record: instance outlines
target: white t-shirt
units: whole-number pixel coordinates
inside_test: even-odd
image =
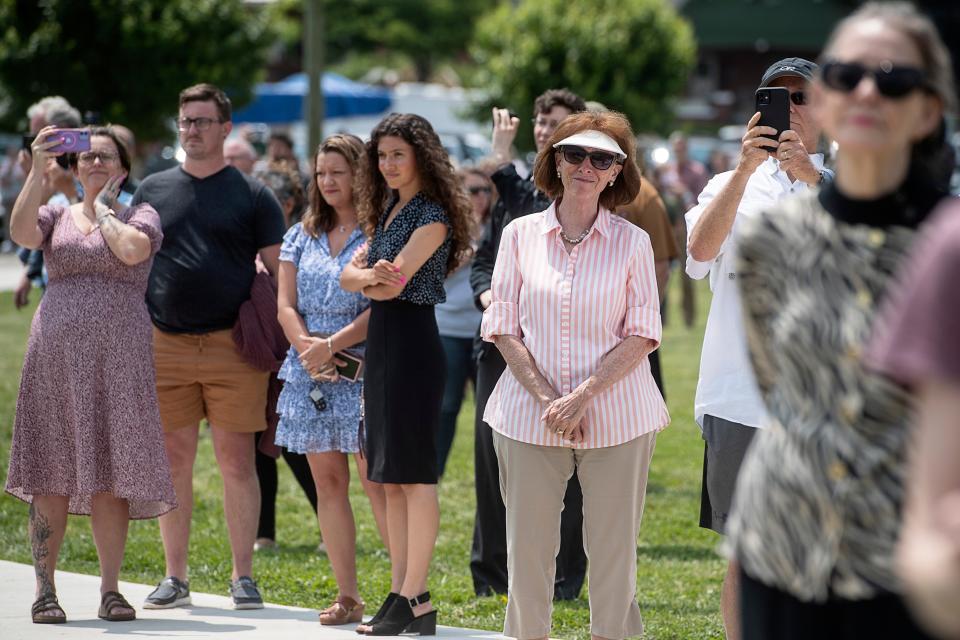
[[[709,415],[751,427],[762,428],[766,422],[766,411],[757,389],[748,355],[735,264],[735,254],[737,231],[743,220],[765,210],[769,211],[782,198],[807,191],[809,185],[799,180],[791,183],[775,158],[769,158],[755,170],[748,181],[731,231],[721,246],[719,254],[710,262],[698,262],[688,255],[685,270],[691,278],[701,279],[710,274],[710,286],[713,296],[705,330],[699,377],[695,401],[695,419],[702,429],[703,415]],[[688,237],[706,207],[731,179],[733,170],[714,176],[699,196],[698,204],[685,214]],[[817,170],[823,170],[823,154],[811,154],[810,158]]]

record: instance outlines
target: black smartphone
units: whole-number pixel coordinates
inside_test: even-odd
[[[784,87],[759,88],[755,94],[756,111],[760,112],[761,116],[757,124],[774,128],[778,132],[772,136],[763,136],[778,139],[780,134],[784,131],[790,129],[790,103],[789,90]],[[762,147],[768,152],[775,153],[776,149],[772,147]]]
[[[346,363],[344,366],[337,366],[336,369],[341,377],[350,381],[356,382],[362,378],[362,372],[363,360],[347,351],[341,351],[336,354],[336,358]]]

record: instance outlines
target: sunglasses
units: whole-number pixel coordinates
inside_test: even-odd
[[[472,186],[468,188],[468,192],[472,195],[485,194],[491,194],[491,189],[486,186]]]
[[[874,69],[868,68],[859,63],[825,62],[820,69],[821,77],[824,84],[831,89],[846,93],[851,93],[857,88],[865,76],[871,76],[879,94],[889,98],[901,98],[918,89],[927,88],[926,75],[921,69],[908,66],[894,66],[888,62],[881,64],[880,68]]]
[[[579,165],[589,157],[591,165],[597,170],[603,171],[610,168],[615,161],[619,163],[618,157],[611,153],[596,151],[588,153],[586,150],[578,146],[563,146],[560,150],[564,159],[571,165]]]
[[[798,106],[803,106],[808,104],[808,99],[807,94],[803,91],[797,91],[789,94],[790,101],[794,104]]]

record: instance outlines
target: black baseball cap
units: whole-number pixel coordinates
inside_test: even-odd
[[[818,65],[805,59],[797,57],[789,57],[776,62],[769,67],[764,74],[759,87],[767,87],[773,81],[779,78],[789,76],[800,77],[807,81],[812,81],[814,73],[818,68]]]

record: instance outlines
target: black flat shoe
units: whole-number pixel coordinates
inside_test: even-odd
[[[436,635],[437,610],[433,610],[420,616],[414,616],[413,607],[430,601],[430,595],[428,591],[408,600],[400,596],[396,597],[382,619],[372,624],[368,623],[369,629],[364,632],[367,636],[395,636],[406,633],[413,633],[419,635]]]
[[[380,622],[396,599],[400,598],[399,594],[394,592],[390,592],[374,616],[366,623],[361,622],[361,626],[371,626]],[[363,634],[366,632],[358,628],[355,630],[359,634]]]

